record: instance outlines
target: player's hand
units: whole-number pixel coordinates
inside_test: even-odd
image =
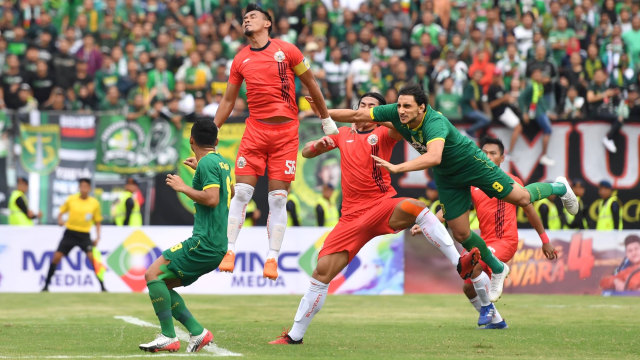
[[[172,174],[168,174],[166,180],[166,184],[176,191],[178,192],[182,192],[186,186],[184,182],[180,176]]]
[[[62,218],[58,218],[58,225],[60,226],[64,226],[64,220],[63,222]]]
[[[319,117],[321,116],[316,104],[315,103],[312,98],[311,96],[305,96],[305,98],[309,103],[313,112]]]
[[[334,135],[339,133],[337,126],[334,120],[329,117],[328,118],[322,119],[322,128],[325,135]]]
[[[411,234],[414,236],[420,233],[422,233],[422,231],[419,225],[415,224],[414,224],[412,228],[410,230]]]
[[[545,256],[548,260],[553,260],[557,259],[557,252],[554,247],[549,243],[543,244],[542,249],[542,250]]]
[[[314,147],[317,152],[322,152],[331,149],[335,148],[335,143],[332,138],[328,137],[329,136],[324,136],[324,137],[320,139],[315,142]]]
[[[378,157],[379,156],[371,155],[375,162],[378,167],[381,167],[387,170],[388,172],[393,174],[398,173],[397,166],[397,165],[392,164],[385,160]]]
[[[187,166],[188,166],[194,170],[196,170],[198,162],[197,161],[195,157],[190,157],[186,159],[182,162]]]

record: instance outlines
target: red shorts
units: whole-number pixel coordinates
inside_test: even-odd
[[[487,246],[497,258],[501,261],[505,263],[511,260],[515,254],[517,250],[517,241],[514,245],[514,241],[497,240],[485,239]],[[478,263],[480,263],[482,267],[484,272],[488,274],[489,277],[491,277],[492,272],[488,265],[482,260]],[[472,284],[471,278],[465,280],[465,283]]]
[[[295,120],[281,124],[267,124],[251,118],[247,118],[245,131],[241,140],[236,160],[235,169],[235,175],[244,175],[263,176],[267,167],[269,179],[292,182],[295,178],[296,165],[299,141],[298,132],[299,122]]]
[[[394,210],[398,203],[409,198],[386,198],[366,208],[341,217],[338,223],[324,241],[323,247],[319,253],[318,258],[331,254],[346,251],[348,252],[350,262],[364,245],[376,236],[394,233],[397,232],[389,226],[389,220]]]

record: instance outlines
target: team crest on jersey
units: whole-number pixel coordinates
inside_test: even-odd
[[[279,50],[274,54],[274,58],[277,62],[281,62],[285,60],[285,55],[283,51]]]
[[[247,163],[245,158],[241,156],[240,156],[237,161],[237,167],[239,168],[243,168],[245,167]]]
[[[376,134],[372,134],[368,136],[367,141],[372,146],[377,144],[379,140],[377,135]]]

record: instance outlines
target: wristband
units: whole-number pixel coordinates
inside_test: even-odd
[[[542,242],[543,245],[549,243],[549,238],[547,234],[545,233],[547,232],[540,234],[540,238]]]
[[[311,145],[311,150],[315,153],[317,153],[316,144],[316,142],[313,142]]]

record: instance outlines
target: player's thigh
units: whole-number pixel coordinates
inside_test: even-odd
[[[224,252],[209,249],[202,246],[201,239],[196,237],[192,237],[164,251],[162,254],[164,258],[170,261],[166,266],[180,281],[183,286],[187,286],[195,281],[201,276],[216,269],[224,256]]]
[[[313,278],[324,283],[328,283],[336,277],[349,263],[349,253],[346,251],[340,251],[323,256],[318,259],[317,265],[312,275]]]
[[[425,208],[425,204],[421,201],[409,198],[404,198],[396,204],[390,217],[389,218],[388,223],[389,227],[395,230],[400,230],[405,229],[411,226],[415,223],[417,217],[420,213]]]
[[[162,254],[160,257],[156,258],[153,262],[147,269],[145,273],[145,279],[147,282],[157,280],[160,275],[163,274],[163,270],[161,268],[168,265],[170,261],[166,259]]]
[[[531,203],[531,197],[529,192],[523,187],[519,184],[515,183],[511,192],[505,197],[502,200],[520,207],[524,207]]]
[[[287,181],[277,180],[273,179],[269,179],[268,184],[268,190],[269,192],[277,190],[282,190],[289,191],[290,185],[291,183]]]
[[[458,218],[461,215],[469,211],[471,207],[471,203],[470,184],[467,183],[459,177],[448,177],[438,176],[436,179],[436,184],[438,189],[439,197],[444,218],[448,221]]]
[[[494,198],[503,199],[507,197],[514,189],[513,185],[515,181],[504,172],[500,167],[495,165],[484,153],[478,152],[474,157],[474,161],[470,163],[463,175],[467,180],[467,185],[475,186],[482,190],[487,195]]]
[[[360,249],[373,237],[366,228],[367,225],[372,226],[372,224],[368,223],[364,218],[353,215],[341,217],[339,221],[324,241],[323,246],[318,255],[318,259],[331,254],[342,252],[348,252],[348,262],[350,262]]]
[[[451,230],[453,237],[456,241],[461,242],[469,238],[470,234],[469,210],[467,210],[458,216],[452,219],[447,219],[447,224]]]
[[[80,243],[73,232],[67,229],[65,231],[56,251],[60,253],[64,256],[67,256],[72,249]]]
[[[267,155],[265,147],[266,145],[264,140],[257,130],[253,127],[248,125],[246,128],[240,143],[236,159],[235,168],[235,172],[236,176],[251,176],[255,177],[264,175],[264,173],[266,166]]]
[[[295,180],[296,169],[297,167],[298,143],[297,130],[295,134],[289,135],[291,136],[295,135],[295,138],[289,138],[287,142],[282,142],[282,139],[279,139],[279,143],[275,144],[269,151],[267,162],[267,169],[270,182],[273,180],[289,183]]]

